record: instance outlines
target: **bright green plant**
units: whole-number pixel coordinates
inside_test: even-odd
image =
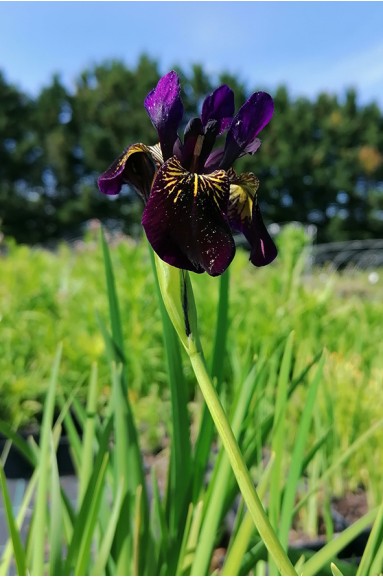
[[[188,403],[184,366],[185,353],[181,350],[164,302],[158,290],[171,401],[172,421],[166,488],[162,490],[154,467],[149,478],[145,475],[129,391],[131,387],[126,353],[132,342],[123,335],[121,313],[109,251],[104,240],[103,245],[109,304],[109,324],[99,318],[109,360],[111,392],[102,415],[97,412],[100,382],[96,364],[88,381],[86,407],[82,406],[73,394],[59,393],[61,346],[58,351],[52,370],[46,397],[39,445],[23,441],[2,422],[1,427],[34,465],[34,472],[29,482],[17,515],[13,511],[4,474],[0,468],[0,478],[10,537],[0,560],[0,574],[5,575],[14,564],[18,574],[83,575],[117,574],[156,575],[193,575],[210,573],[212,556],[224,527],[226,515],[232,510],[238,490],[235,472],[250,471],[241,478],[240,487],[250,508],[246,509],[242,501],[235,510],[235,519],[221,572],[227,576],[261,572],[267,562],[272,572],[314,574],[327,572],[364,575],[380,573],[382,560],[381,536],[383,529],[381,510],[373,509],[318,552],[290,550],[288,542],[289,531],[296,519],[310,507],[310,501],[374,435],[383,425],[382,420],[375,422],[360,435],[356,433],[352,444],[345,453],[334,448],[329,460],[328,447],[332,427],[317,410],[328,354],[314,356],[307,365],[299,361],[302,348],[293,332],[270,351],[269,346],[259,350],[258,357],[234,373],[230,405],[216,363],[227,350],[230,314],[227,306],[230,290],[229,275],[221,277],[215,325],[215,339],[208,369],[190,341],[186,342],[199,381],[209,400],[220,436],[230,429],[235,434],[222,441],[217,437],[218,452],[214,460],[209,450],[216,437],[209,413],[204,405],[191,442]],[[60,483],[54,452],[64,423],[68,432],[79,485],[77,500],[74,505]],[[373,522],[373,530],[360,566],[338,560],[336,554]],[[293,435],[289,436],[291,408],[299,400],[300,409]],[[28,507],[34,510],[25,542],[20,532]],[[73,423],[73,413],[82,426],[81,438]],[[176,302],[172,320],[183,314]],[[55,422],[53,414],[56,403],[62,408]],[[263,511],[267,513],[266,525],[262,526]],[[209,384],[213,378],[216,387],[213,392]],[[210,476],[205,478],[210,462],[212,469]],[[254,482],[257,488],[258,500],[254,498]],[[191,312],[191,327],[197,322]],[[220,402],[215,391],[222,392]],[[269,452],[265,463],[264,450]]]

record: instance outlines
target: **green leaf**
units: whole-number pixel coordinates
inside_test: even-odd
[[[109,457],[107,453],[105,453],[99,470],[96,471],[97,475],[93,488],[92,499],[88,502],[88,506],[84,514],[82,511],[78,516],[85,516],[82,523],[83,529],[78,547],[77,557],[75,561],[75,568],[74,572],[75,576],[86,576],[91,553],[91,546],[95,533],[98,522],[98,517],[100,504],[104,491],[105,493],[104,479]]]
[[[383,542],[383,501],[379,508],[378,513],[371,531],[357,571],[357,576],[361,576],[376,575],[371,571],[377,556],[377,553]],[[378,570],[375,574],[380,574],[382,570]]]
[[[135,424],[129,401],[126,374],[126,360],[124,349],[122,325],[112,263],[108,247],[103,233],[101,231],[101,241],[103,253],[109,308],[109,313],[112,332],[111,340],[106,329],[101,325],[112,365],[112,399],[111,406],[115,424],[115,450],[114,454],[115,482],[123,480],[125,488],[120,520],[117,525],[114,547],[116,554],[117,566],[116,573],[127,573],[131,561],[132,547],[132,528],[128,522],[134,514],[136,490],[138,486],[142,487],[143,496],[140,507],[140,514],[142,518],[142,534],[140,538],[150,540],[147,533],[148,525],[148,502],[142,460]],[[143,554],[140,562],[144,563]]]
[[[153,539],[153,552],[152,557],[155,564],[154,573],[148,572],[149,575],[155,575],[160,574],[161,565],[166,565],[166,574],[168,571],[166,560],[167,556],[166,555],[169,550],[169,534],[163,506],[161,500],[155,469],[153,467],[151,471],[152,503],[150,522],[151,531]],[[150,566],[146,567],[149,569]]]
[[[198,546],[200,537],[200,532],[203,513],[203,502],[201,501],[192,506],[190,528],[187,534],[187,538],[185,546],[182,553],[182,559],[180,556],[181,567],[180,571],[182,575],[188,575],[193,572],[192,568],[196,559]]]
[[[113,340],[118,352],[119,357],[116,361],[125,360],[123,344],[123,336],[120,313],[115,283],[113,268],[107,243],[102,229],[100,230],[101,238],[101,243],[103,252],[104,264],[107,288],[107,294],[109,302],[109,309]]]
[[[113,423],[112,418],[110,418],[103,430],[100,440],[99,449],[94,461],[94,468],[83,498],[79,512],[73,519],[73,531],[69,545],[65,562],[64,573],[68,575],[72,574],[74,569],[79,563],[79,553],[81,545],[82,557],[81,564],[84,564],[85,557],[87,554],[85,547],[88,542],[84,543],[83,540],[88,540],[93,525],[93,529],[99,504],[96,509],[94,502],[96,493],[98,492],[98,502],[103,488],[102,484],[105,475],[109,454],[110,435],[111,435]]]
[[[18,450],[26,459],[32,466],[35,466],[37,462],[37,458],[36,454],[30,444],[26,441],[5,422],[0,419],[0,433],[13,443]]]
[[[238,529],[234,532],[230,542],[221,573],[222,576],[235,576],[239,575],[240,569],[252,536],[255,531],[254,523],[248,511],[247,510]],[[263,500],[266,494],[268,487],[275,459],[274,454],[272,454],[259,482],[258,487],[258,494],[260,499]]]
[[[286,343],[279,374],[276,395],[275,410],[273,423],[272,440],[272,450],[275,456],[275,461],[270,484],[269,517],[272,527],[279,532],[279,524],[281,507],[283,475],[283,461],[286,438],[286,416],[292,360],[294,334],[292,331]],[[269,561],[271,575],[277,575],[277,569],[270,555]]]
[[[100,547],[98,551],[93,565],[92,564],[91,575],[95,576],[106,575],[106,568],[108,559],[111,555],[112,546],[119,517],[120,517],[121,509],[123,498],[123,485],[121,482],[117,487],[117,491],[115,495],[112,508],[106,529],[102,536],[102,540],[100,540]]]
[[[383,419],[382,419],[375,423],[356,439],[355,442],[350,445],[348,449],[340,454],[340,456],[333,460],[331,464],[323,474],[319,478],[315,484],[313,484],[309,491],[304,495],[294,508],[294,514],[296,514],[299,510],[316,491],[320,488],[322,483],[327,479],[338,469],[362,446],[375,434],[377,430],[383,428]]]
[[[3,498],[6,517],[10,535],[12,542],[16,565],[18,573],[21,577],[27,575],[27,570],[25,553],[16,521],[14,517],[11,500],[8,490],[6,479],[1,462],[0,463],[0,482]]]
[[[44,407],[40,438],[40,452],[38,466],[38,479],[36,500],[31,528],[31,534],[33,543],[31,573],[34,575],[43,575],[45,572],[45,558],[47,534],[47,513],[48,501],[49,479],[48,474],[50,470],[51,452],[50,446],[52,425],[54,413],[57,382],[62,350],[61,344],[57,351],[52,369],[51,376]]]
[[[63,510],[61,496],[61,491],[59,474],[56,454],[52,436],[50,445],[51,455],[51,466],[50,489],[50,508],[51,512],[49,530],[49,542],[50,546],[49,551],[49,575],[54,576],[61,575],[63,563],[62,558],[63,532]]]
[[[331,571],[333,576],[343,576],[343,574],[339,568],[337,567],[335,563],[331,562]]]
[[[205,511],[201,531],[191,572],[194,575],[204,575],[208,570],[211,556],[216,539],[220,521],[221,521],[228,488],[230,488],[230,483],[234,478],[229,459],[224,449],[221,448],[220,454],[216,462],[205,500]],[[242,386],[237,389],[237,398],[234,402],[233,416],[231,425],[234,435],[239,438],[251,399],[254,396],[257,373],[257,366],[254,365]]]
[[[324,355],[319,363],[317,371],[310,384],[307,393],[306,402],[302,412],[291,457],[290,467],[286,484],[284,489],[283,500],[279,525],[279,536],[282,544],[287,549],[289,533],[293,517],[293,513],[298,486],[302,470],[304,456],[304,452],[313,416],[318,388],[323,374]]]
[[[97,399],[98,394],[97,375],[97,365],[93,363],[91,376],[89,384],[86,411],[86,419],[83,428],[83,439],[81,449],[81,462],[79,470],[79,479],[78,502],[81,504],[87,486],[92,473],[94,456],[97,444],[96,433]]]
[[[228,318],[229,306],[229,268],[220,278],[219,300],[218,303],[214,345],[211,369],[211,375],[214,380],[217,391],[219,393],[222,385],[224,362],[226,351],[226,345],[229,322]],[[207,468],[214,434],[214,424],[206,404],[204,404],[202,417],[194,452],[193,502],[197,500],[203,486],[205,473]]]
[[[184,376],[180,348],[178,339],[163,302],[158,280],[154,254],[151,248],[149,248],[161,314],[163,331],[163,338],[167,360],[168,380],[170,388],[172,411],[171,451],[166,503],[166,511],[169,527],[170,538],[173,542],[173,547],[176,551],[181,545],[182,533],[178,530],[184,526],[187,516],[190,490],[192,481],[192,452],[190,440],[189,417],[187,405],[187,386]]]
[[[340,534],[327,544],[319,551],[312,556],[303,566],[301,570],[301,574],[307,576],[315,576],[328,564],[337,556],[340,551],[344,548],[372,523],[375,518],[377,513],[377,509],[374,509],[366,514],[346,529]]]

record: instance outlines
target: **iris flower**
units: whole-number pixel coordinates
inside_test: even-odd
[[[250,244],[250,261],[256,266],[265,266],[275,259],[277,250],[264,224],[257,198],[258,178],[252,173],[235,174],[233,163],[245,153],[254,154],[261,144],[257,136],[271,119],[274,107],[272,97],[263,91],[252,95],[234,115],[234,92],[226,85],[222,85],[204,100],[200,118],[192,118],[185,127],[183,142],[177,134],[184,115],[179,78],[175,71],[171,71],[160,79],[156,87],[147,95],[144,104],[151,121],[158,133],[159,144],[150,146],[140,143],[129,146],[98,180],[100,191],[108,195],[118,194],[125,183],[133,186],[145,202],[142,224],[150,244],[161,259],[172,266],[198,273],[206,272],[212,276],[220,275],[227,269],[235,254],[233,231],[242,232]],[[216,139],[226,132],[226,138],[223,146],[214,149]]]

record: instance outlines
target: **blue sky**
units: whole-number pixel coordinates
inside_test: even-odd
[[[124,2],[0,2],[0,67],[7,79],[32,94],[48,83],[54,71],[60,73],[66,85],[73,86],[76,76],[87,66],[112,58],[123,59],[127,64],[134,65],[139,55],[144,52],[158,61],[161,71],[166,72],[175,62],[185,69],[193,63],[201,63],[212,76],[224,70],[237,74],[248,86],[271,90],[283,82],[288,86],[292,95],[314,96],[322,90],[342,95],[347,87],[356,87],[361,104],[376,100],[383,109],[383,2]]]

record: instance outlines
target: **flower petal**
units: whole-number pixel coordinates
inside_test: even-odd
[[[147,96],[144,102],[145,107],[152,122],[158,133],[164,159],[165,161],[173,155],[173,147],[176,141],[178,128],[183,116],[183,106],[180,95],[180,84],[178,75],[175,71],[171,71],[159,80],[157,85]]]
[[[274,109],[274,105],[272,97],[268,94],[264,92],[257,92],[250,96],[235,116],[226,137],[225,150],[224,156],[220,166],[221,168],[228,169],[239,156],[245,153],[249,153],[253,154],[260,147],[260,141],[256,138],[259,133],[268,123],[272,117]]]
[[[202,175],[188,172],[182,167],[177,158],[173,157],[160,168],[156,176],[149,199],[143,214],[142,223],[149,241],[160,258],[171,265],[197,272],[205,271],[214,276],[222,274],[229,265],[235,255],[235,246],[225,214],[226,214],[229,192],[229,182],[225,171],[216,171],[208,175]]]
[[[181,148],[181,155],[175,147],[174,153],[180,161],[184,168],[190,168],[192,161],[196,144],[199,137],[203,135],[203,128],[202,123],[200,118],[192,118],[187,124],[185,128],[184,135],[184,143]]]
[[[259,267],[268,265],[277,257],[278,251],[273,241],[268,232],[263,220],[258,202],[254,202],[253,209],[251,231],[251,235],[247,236],[248,239],[251,245],[251,249],[250,260],[254,265]]]
[[[209,120],[216,120],[218,123],[218,134],[220,134],[229,127],[233,117],[235,108],[234,101],[234,92],[226,85],[222,85],[213,92],[212,94],[205,98],[202,107],[201,119],[204,126],[206,126]]]
[[[205,163],[204,168],[204,172],[209,173],[217,169],[218,169],[223,157],[224,151],[223,147],[214,150],[208,157]]]
[[[237,177],[236,173],[231,169],[229,173],[230,185],[230,192],[228,214],[230,224],[232,228],[244,233],[251,224],[253,204],[253,200],[258,189],[259,185],[259,179],[252,173],[243,173]]]
[[[156,152],[156,147],[148,147],[141,143],[130,146],[114,162],[98,179],[98,186],[101,192],[107,195],[117,195],[120,191],[123,184],[128,184],[133,186],[144,200],[148,199],[155,172]]]
[[[259,186],[259,181],[255,175],[251,173],[244,173],[238,176],[231,170],[229,177],[231,182],[230,187],[230,194],[228,215],[230,224],[234,229],[243,232],[251,247],[250,260],[255,266],[264,266],[272,262],[277,257],[277,249],[264,224],[258,202],[256,198],[256,193]]]

